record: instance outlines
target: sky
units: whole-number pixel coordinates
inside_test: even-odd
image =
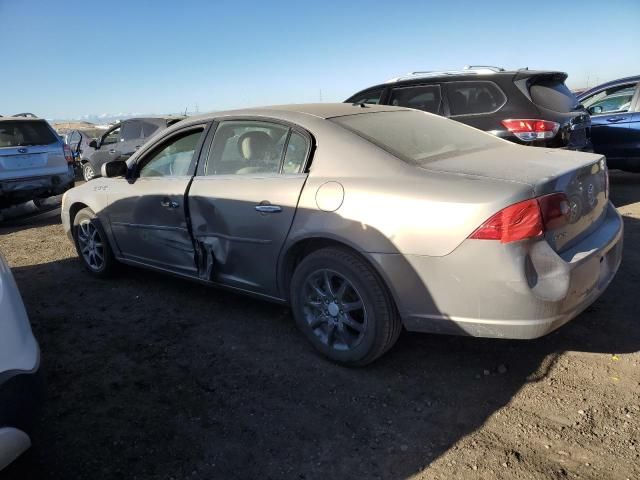
[[[200,112],[270,104],[341,101],[359,90],[411,71],[460,69],[467,64],[495,65],[507,68],[553,69],[569,72],[568,86],[576,88],[594,85],[608,80],[640,73],[640,28],[640,0],[557,1],[380,1],[188,0],[172,1],[112,0],[106,1],[0,0],[0,115],[28,111],[49,119],[72,119],[103,114]]]

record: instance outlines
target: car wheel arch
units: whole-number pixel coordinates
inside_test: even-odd
[[[281,257],[279,264],[279,270],[278,281],[282,297],[288,302],[290,301],[289,292],[290,282],[296,267],[304,258],[314,252],[323,248],[332,247],[346,250],[354,254],[364,260],[376,273],[391,296],[395,308],[398,309],[398,302],[397,293],[391,284],[386,274],[382,271],[380,267],[367,253],[360,250],[357,247],[347,240],[322,236],[309,236],[309,237],[298,239],[285,248]]]
[[[87,205],[81,202],[76,202],[71,205],[69,209],[69,213],[70,225],[73,225],[73,223],[78,212],[84,208],[92,208]]]

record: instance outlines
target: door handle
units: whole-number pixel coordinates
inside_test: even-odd
[[[612,117],[605,119],[609,122],[613,123],[621,121],[626,120],[626,117]]]
[[[267,204],[260,204],[255,206],[255,210],[262,213],[278,213],[282,211],[282,209],[280,206]]]
[[[179,203],[175,201],[170,200],[167,196],[161,202],[161,206],[167,208],[175,209],[179,207]]]
[[[116,152],[116,150],[114,149],[110,149],[108,153],[113,154],[117,153]]]

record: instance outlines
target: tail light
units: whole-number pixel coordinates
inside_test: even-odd
[[[569,201],[564,193],[555,193],[527,200],[508,206],[491,217],[468,237],[472,239],[498,240],[502,243],[507,243],[544,236],[545,231],[556,229],[568,223],[570,212]]]
[[[553,138],[558,132],[560,125],[559,123],[551,121],[536,119],[508,119],[501,122],[504,126],[506,128],[518,138],[523,141],[530,141]]]
[[[72,153],[70,147],[65,143],[63,147],[65,159],[66,159],[67,163],[71,164],[74,161]]]

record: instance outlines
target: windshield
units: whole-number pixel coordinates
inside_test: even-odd
[[[7,147],[29,146],[36,145],[48,145],[57,142],[57,138],[48,126],[44,121],[21,121],[0,121],[0,148]]]
[[[484,132],[467,126],[460,123],[423,112],[407,110],[406,111],[384,112],[337,117],[331,120],[361,136],[401,159],[413,164],[421,166],[440,158],[483,149],[501,146],[504,142]]]

